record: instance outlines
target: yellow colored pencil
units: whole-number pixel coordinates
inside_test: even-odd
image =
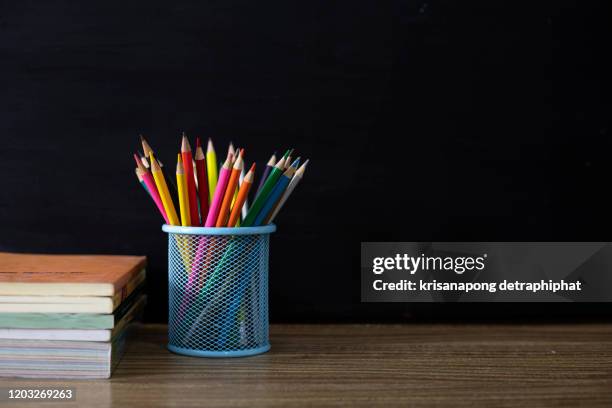
[[[143,164],[148,168],[151,166],[146,164],[146,160],[151,158],[149,157],[155,153],[143,135],[140,135],[140,138],[143,150],[144,156]],[[165,180],[167,176],[166,173],[164,164],[157,158],[158,165],[161,170]],[[169,180],[171,188],[173,188],[173,192],[176,193],[177,189],[174,178],[170,178]]]
[[[176,175],[180,211],[181,223],[182,226],[191,226],[188,197],[187,196],[187,184],[186,177],[182,161],[181,154],[178,154],[177,162]]]
[[[166,213],[170,221],[170,225],[179,225],[178,217],[171,197],[164,177],[160,167],[152,152],[150,152],[149,159],[150,160],[151,172],[154,178],[156,186],[164,207]]]
[[[213,144],[211,139],[209,137],[207,148],[206,157],[207,171],[209,194],[209,202],[212,203],[217,183],[218,176],[217,159]]]

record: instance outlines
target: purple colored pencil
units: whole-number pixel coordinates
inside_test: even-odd
[[[256,188],[255,196],[256,198],[262,188],[272,169],[276,164],[277,159],[276,158],[276,151],[270,158],[265,168],[261,177],[260,182],[257,189]]]

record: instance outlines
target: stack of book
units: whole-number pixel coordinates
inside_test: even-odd
[[[146,258],[133,256],[51,255],[0,253],[0,377],[53,378],[109,378],[124,350],[127,336],[136,322],[140,319],[146,299],[143,293]]]

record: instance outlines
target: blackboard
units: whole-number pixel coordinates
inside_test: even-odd
[[[0,107],[0,249],[19,251],[145,254],[150,259],[148,321],[165,321],[167,304],[166,243],[159,217],[134,178],[131,154],[138,146],[138,133],[146,135],[164,161],[173,165],[183,130],[190,136],[213,137],[219,152],[231,141],[247,149],[247,160],[263,165],[272,151],[292,147],[311,163],[305,178],[278,220],[278,231],[272,239],[270,291],[273,321],[328,321],[547,316],[593,316],[611,311],[602,305],[520,306],[360,304],[359,293],[359,250],[361,241],[610,240],[610,116],[609,5],[605,2],[545,1],[527,6],[513,2],[357,1],[260,2],[227,0],[223,1],[43,2],[4,2],[0,8]]]

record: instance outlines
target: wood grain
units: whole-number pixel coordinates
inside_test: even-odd
[[[175,406],[183,407],[212,406],[230,407],[249,406],[295,407],[314,406],[414,406],[418,407],[451,406],[455,407],[568,406],[611,407],[612,403],[612,324],[575,324],[571,325],[276,325],[271,328],[272,351],[260,356],[236,359],[200,359],[170,354],[165,348],[166,326],[150,325],[141,328],[129,346],[127,354],[110,381],[81,381],[73,382],[14,380],[0,380],[0,387],[38,385],[77,386],[77,402],[63,405],[156,407]],[[55,404],[43,403],[47,408]]]

